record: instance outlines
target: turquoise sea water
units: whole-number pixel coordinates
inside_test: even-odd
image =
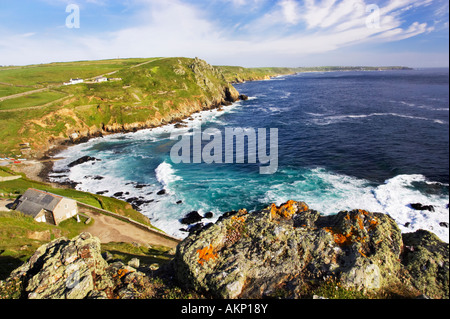
[[[57,155],[66,158],[57,162],[52,177],[55,181],[73,181],[79,183],[76,188],[94,193],[103,192],[105,196],[114,196],[126,200],[141,199],[140,208],[158,228],[182,238],[188,234],[179,229],[186,227],[178,220],[190,211],[213,212],[215,216],[202,222],[215,221],[223,212],[245,208],[249,210],[259,209],[273,202],[279,204],[291,199],[304,201],[312,208],[326,214],[357,208],[390,214],[405,232],[422,228],[431,230],[448,243],[448,207],[449,197],[449,115],[448,68],[406,71],[307,73],[235,85],[239,92],[250,96],[250,100],[237,102],[221,111],[215,110],[198,113],[185,122],[187,127],[175,129],[174,125],[126,134],[119,134],[93,140],[70,148]],[[177,141],[170,139],[170,133],[193,135],[193,129],[215,128],[223,132],[228,128],[278,128],[278,171],[273,175],[259,175],[259,163],[229,164],[184,163],[176,164],[170,159],[170,150]],[[67,164],[85,155],[89,155],[102,160],[82,164],[68,170]],[[435,206],[435,212],[413,210],[408,204],[419,203]],[[167,192],[163,195],[156,195],[162,188]]]

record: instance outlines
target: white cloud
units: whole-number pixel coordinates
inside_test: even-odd
[[[286,22],[289,24],[296,24],[298,23],[300,19],[297,2],[293,0],[282,0],[279,4],[281,8],[282,13]]]
[[[70,37],[47,39],[43,39],[35,35],[24,38],[11,34],[0,38],[0,52],[4,60],[10,59],[22,64],[60,60],[100,59],[118,57],[185,56],[191,57],[198,56],[216,64],[235,64],[243,62],[248,66],[279,63],[296,63],[296,59],[304,58],[308,56],[330,52],[356,44],[396,41],[432,31],[432,27],[423,22],[413,22],[406,26],[401,14],[413,7],[430,5],[430,0],[391,0],[384,6],[379,6],[380,22],[378,28],[368,28],[366,24],[369,13],[364,0],[305,0],[302,4],[294,0],[279,0],[272,9],[250,23],[240,22],[238,34],[222,26],[199,7],[181,0],[136,0],[143,8],[132,17],[133,25],[116,31],[98,33],[87,36],[77,36],[77,32],[72,32]],[[238,6],[250,5],[264,0],[223,0]],[[89,0],[100,3],[104,0]]]

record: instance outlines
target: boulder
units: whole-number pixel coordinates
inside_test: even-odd
[[[227,213],[220,217],[217,222],[192,233],[179,244],[173,263],[177,278],[186,287],[210,294],[218,298],[261,298],[278,296],[282,290],[282,295],[288,298],[302,298],[308,287],[313,287],[324,278],[333,278],[342,288],[360,291],[390,291],[395,287],[405,292],[405,296],[417,296],[421,294],[417,288],[421,285],[412,285],[411,278],[400,261],[403,247],[402,235],[399,228],[392,218],[385,214],[368,212],[363,210],[343,211],[331,216],[325,216],[309,208],[304,202],[289,201],[281,206],[272,205],[260,211],[248,213],[245,209]],[[448,281],[443,280],[442,289],[448,289]],[[448,265],[448,255],[444,265]],[[441,242],[448,249],[449,245]]]
[[[204,218],[209,218],[207,219],[213,218],[214,214],[212,212],[208,212],[204,214]]]
[[[92,236],[88,233],[83,233],[71,240],[67,240],[65,237],[60,238],[40,247],[27,262],[12,273],[10,277],[20,279],[24,288],[22,295],[29,299],[81,299],[86,297],[93,291],[104,291],[105,293],[112,288],[112,281],[106,273],[108,265],[101,255],[100,242],[98,238]]]
[[[193,212],[188,213],[185,217],[180,220],[181,223],[187,225],[193,224],[201,221],[203,217],[196,211],[191,211]]]
[[[402,257],[402,262],[411,277],[412,284],[424,294],[433,298],[449,298],[449,245],[443,242],[434,234],[425,230],[419,230],[413,233],[407,233],[403,234],[403,242],[406,248]]]
[[[21,287],[16,298],[33,299],[124,299],[142,298],[142,294],[147,294],[150,280],[146,274],[135,270],[141,266],[138,258],[131,259],[127,266],[120,261],[113,262],[111,253],[104,253],[105,258],[113,263],[107,264],[101,253],[100,240],[88,233],[83,233],[71,240],[62,237],[40,247],[29,260],[10,274],[6,281],[0,281],[0,296],[3,287]]]
[[[73,167],[87,162],[94,161],[99,161],[101,160],[90,156],[85,156],[80,158],[75,161],[72,162],[67,166],[71,168]]]
[[[430,205],[424,205],[420,203],[412,203],[410,204],[411,208],[412,208],[416,210],[427,210],[431,212],[433,212],[435,211],[434,206]]]

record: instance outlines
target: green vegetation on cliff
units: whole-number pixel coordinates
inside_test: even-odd
[[[238,83],[246,81],[262,80],[269,79],[272,77],[282,75],[289,75],[301,72],[301,68],[289,68],[277,67],[251,68],[247,68],[236,66],[216,66],[223,74],[228,82],[233,83]]]
[[[219,71],[202,60],[183,58],[154,58],[150,59],[137,59],[75,62],[12,68],[0,68],[0,78],[2,97],[0,97],[0,141],[0,156],[12,156],[22,154],[26,156],[42,156],[44,152],[53,146],[68,140],[77,141],[94,136],[100,136],[108,133],[133,131],[143,128],[153,127],[186,117],[198,111],[219,106],[223,103],[237,100],[239,94],[224,78]],[[84,83],[73,85],[62,85],[72,78],[84,78]],[[104,75],[110,81],[98,83],[93,78]],[[23,147],[26,142],[29,147]]]
[[[10,193],[13,199],[22,194],[29,188],[34,188],[73,199],[85,204],[116,213],[132,219],[141,223],[151,226],[149,219],[132,208],[132,207],[129,203],[113,198],[89,193],[67,188],[54,188],[48,184],[28,179],[24,174],[20,174],[21,178],[15,180],[0,182],[0,197],[10,197]],[[10,170],[4,167],[0,167],[0,172],[13,174]],[[16,172],[14,175],[18,175]]]
[[[311,67],[299,67],[295,68],[279,67],[270,67],[248,68],[237,66],[216,66],[223,74],[228,82],[233,83],[240,83],[245,81],[264,80],[271,79],[269,78],[284,75],[290,75],[305,72],[322,72],[345,71],[373,71],[396,70],[411,70],[410,68],[398,66],[379,67],[363,66],[351,67],[333,66]]]

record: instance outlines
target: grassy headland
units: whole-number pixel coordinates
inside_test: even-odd
[[[199,110],[219,106],[223,101],[237,99],[237,91],[228,83],[217,69],[198,59],[176,58],[154,58],[150,59],[137,59],[75,62],[12,68],[0,68],[0,82],[2,86],[0,101],[0,141],[0,156],[13,156],[22,154],[28,157],[40,157],[49,149],[65,141],[73,141],[115,132],[124,132],[157,126],[188,116]],[[86,81],[80,84],[64,86],[62,82],[68,82],[72,78],[82,78]],[[111,80],[101,83],[95,82],[94,77],[106,75]]]

